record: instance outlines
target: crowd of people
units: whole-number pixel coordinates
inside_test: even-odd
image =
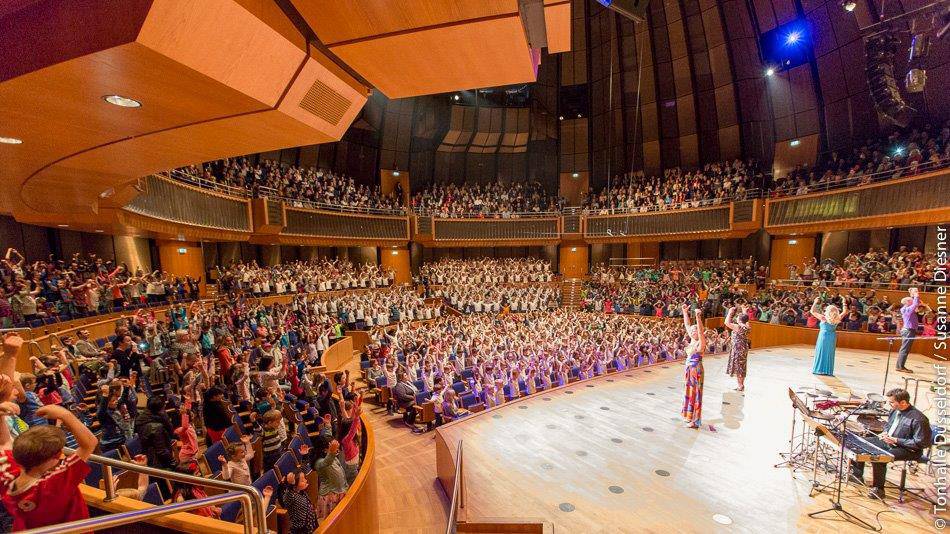
[[[560,199],[544,190],[539,182],[517,182],[510,183],[495,182],[488,184],[435,184],[412,196],[411,205],[414,211],[444,218],[458,217],[495,218],[510,218],[535,213],[558,211],[561,205]]]
[[[790,326],[819,327],[819,321],[810,311],[816,298],[824,304],[836,306],[841,315],[840,328],[844,330],[877,333],[895,333],[902,329],[903,319],[900,311],[901,301],[893,301],[886,295],[879,295],[873,290],[864,290],[811,287],[803,288],[784,288],[774,284],[758,292],[747,302],[747,310],[750,320]],[[921,304],[915,311],[918,317],[917,333],[927,336],[934,336],[938,327],[936,311],[926,304]]]
[[[844,186],[864,185],[872,182],[897,178],[918,173],[923,168],[933,168],[950,163],[950,121],[940,126],[912,127],[896,131],[885,137],[870,139],[862,145],[843,151],[835,151],[821,156],[814,166],[798,165],[785,176],[775,180],[773,187],[773,196],[806,194],[812,191]]]
[[[646,176],[642,171],[630,172],[612,179],[610,184],[596,193],[589,193],[584,206],[591,212],[605,214],[615,211],[646,211],[697,207],[711,203],[726,203],[734,199],[745,199],[750,190],[759,187],[763,179],[763,174],[757,163],[735,160],[708,164],[700,169],[688,170],[677,167],[664,170],[662,176]]]
[[[478,285],[513,284],[535,282],[552,282],[554,275],[549,261],[535,258],[486,258],[464,260],[456,259],[446,259],[424,264],[420,268],[418,279],[419,283],[425,286],[434,285],[456,285],[473,284]]]
[[[560,287],[553,285],[497,286],[475,284],[460,284],[435,288],[432,292],[433,296],[443,298],[448,305],[465,314],[476,313],[498,313],[505,314],[554,309],[560,306],[561,298]]]
[[[219,291],[225,293],[240,291],[257,296],[302,292],[309,293],[355,289],[373,289],[393,285],[394,273],[376,264],[356,264],[347,260],[333,259],[322,259],[307,261],[297,261],[268,266],[259,266],[256,262],[242,263],[234,263],[227,267],[217,267]]]
[[[848,254],[840,264],[829,258],[820,262],[815,258],[808,259],[803,265],[788,265],[788,283],[808,286],[861,287],[876,289],[899,289],[913,286],[935,289],[934,274],[938,267],[936,254],[922,252],[916,247],[909,248],[902,246],[890,255],[883,249],[876,250],[872,247],[865,254]]]
[[[353,178],[316,168],[288,165],[269,160],[262,160],[256,164],[244,157],[239,157],[210,162],[181,169],[184,174],[198,178],[202,181],[245,189],[255,196],[277,196],[291,201],[311,202],[323,205],[347,208],[397,210],[402,209],[403,189],[399,184],[390,195],[382,195],[378,186],[368,186],[356,183]]]
[[[52,255],[46,260],[27,262],[23,254],[14,248],[8,248],[0,263],[3,289],[0,293],[0,325],[6,329],[13,326],[34,325],[43,321],[61,321],[149,305],[192,300],[198,297],[201,279],[188,276],[179,277],[160,270],[148,273],[90,254],[84,255],[77,253],[67,260],[55,259]]]
[[[574,381],[604,374],[610,369],[623,370],[646,364],[684,359],[688,342],[682,321],[584,312],[559,309],[516,315],[487,315],[447,316],[432,322],[401,325],[392,333],[381,333],[368,348],[372,366],[367,373],[370,380],[382,379],[393,389],[393,408],[404,411],[404,421],[414,428],[417,415],[413,407],[418,402],[432,401],[437,424],[463,417],[472,411],[492,408],[514,399]],[[710,329],[707,352],[726,351],[730,338]]]
[[[748,294],[737,284],[748,284],[754,282],[757,272],[754,262],[750,260],[691,260],[663,261],[656,267],[627,267],[599,265],[592,268],[590,278],[585,282],[582,294],[584,309],[590,311],[603,311],[607,313],[629,313],[660,317],[679,317],[681,305],[685,303],[702,309],[704,316],[720,316],[728,307]]]

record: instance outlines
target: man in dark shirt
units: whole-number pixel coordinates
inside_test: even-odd
[[[130,378],[130,373],[134,370],[141,375],[141,363],[140,356],[135,346],[134,347],[130,336],[126,334],[121,336],[118,344],[112,355],[111,359],[116,361],[118,368],[118,376],[124,378]]]
[[[905,389],[897,388],[886,392],[892,410],[885,426],[885,431],[880,438],[874,436],[867,440],[892,454],[896,460],[919,460],[924,451],[932,445],[932,436],[930,422],[924,414],[910,404],[910,395]],[[874,462],[872,466],[873,474],[873,486],[868,495],[869,497],[883,499],[886,474],[886,463]],[[852,462],[852,477],[863,484],[864,462]]]

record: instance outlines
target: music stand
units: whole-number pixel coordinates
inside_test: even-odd
[[[780,456],[786,460],[774,465],[775,468],[786,467],[791,467],[798,469],[805,466],[800,456],[804,453],[806,429],[807,428],[806,421],[810,414],[808,409],[795,392],[790,388],[788,388],[788,395],[792,403],[793,411],[792,427],[788,453],[780,453]],[[795,446],[796,437],[797,419],[796,415],[797,411],[801,413],[803,417],[803,421],[801,439],[799,444]],[[795,449],[799,449],[797,453]]]
[[[864,406],[859,406],[847,413],[840,423],[834,427],[841,427],[841,438],[839,452],[836,489],[834,498],[830,499],[832,506],[828,508],[807,514],[810,517],[815,518],[819,515],[829,512],[835,512],[843,516],[845,520],[854,523],[867,529],[876,532],[880,530],[871,525],[843,508],[841,501],[841,491],[843,475],[844,455],[846,447],[848,434],[847,430],[846,423],[851,416]],[[817,429],[829,440],[838,443],[837,436],[829,429],[817,422]]]

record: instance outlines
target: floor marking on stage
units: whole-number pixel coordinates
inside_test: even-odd
[[[619,438],[611,438],[611,440],[614,444],[615,443],[619,444],[623,442],[623,440]]]
[[[656,394],[652,392],[647,392],[646,395],[650,396],[654,396]]]
[[[494,420],[495,419],[501,419],[502,417],[501,415],[497,414],[492,416]]]
[[[731,403],[727,401],[723,401],[722,404],[725,405],[731,405]]]
[[[545,470],[549,470],[553,469],[554,466],[552,464],[548,463],[542,463],[540,467]]]
[[[728,525],[732,524],[733,520],[728,516],[720,514],[713,515],[713,520],[719,524]]]
[[[584,457],[588,455],[589,454],[585,451],[583,450],[579,450],[575,452],[576,455],[580,457]]]
[[[591,388],[596,387],[592,384],[587,384],[586,387]]]
[[[572,394],[575,392],[568,390],[564,392],[567,394]]]
[[[524,410],[524,409],[528,409],[528,406],[526,405],[521,405],[517,408]]]
[[[623,488],[619,486],[611,486],[608,488],[610,492],[616,494],[620,494],[624,492]]]
[[[551,429],[556,429],[557,427],[558,426],[553,424],[550,424],[546,425],[546,428]]]
[[[581,420],[585,419],[585,416],[579,414],[574,416],[575,418],[576,419]]]
[[[605,406],[601,406],[600,409],[605,411],[609,411],[610,409],[609,407]]]
[[[649,427],[643,427],[642,430],[646,432],[653,432],[654,430],[653,428]]]
[[[562,503],[559,505],[559,509],[564,512],[571,512],[575,510],[575,506],[570,503]]]
[[[670,476],[670,474],[668,471],[664,470],[654,470],[655,474],[659,476],[666,477]]]
[[[541,400],[546,401],[550,401],[553,400],[549,397],[545,397]]]

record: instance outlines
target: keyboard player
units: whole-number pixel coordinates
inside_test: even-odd
[[[911,405],[909,393],[905,389],[898,388],[888,391],[886,395],[892,410],[885,426],[885,431],[878,436],[870,436],[867,440],[892,454],[895,460],[917,460],[932,443],[931,427],[928,418],[920,411]],[[873,484],[868,497],[883,499],[886,474],[886,463],[872,463]],[[852,462],[852,478],[863,484],[864,462]]]

